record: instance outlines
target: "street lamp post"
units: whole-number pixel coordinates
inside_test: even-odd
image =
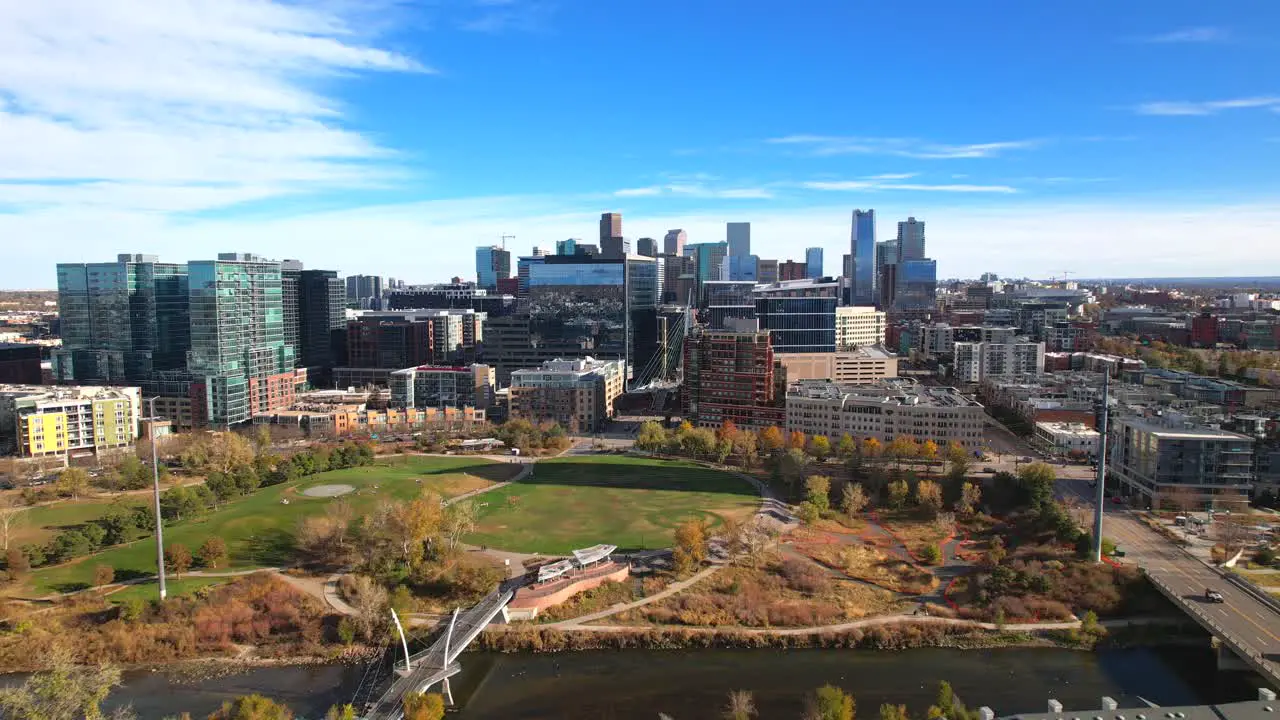
[[[150,398],[149,436],[152,454],[155,522],[156,526],[155,530],[157,559],[157,572],[159,592],[159,598],[162,602],[166,597],[166,587],[162,527],[159,473],[158,468],[159,458],[155,435],[155,424],[157,417],[154,404],[159,396]]]

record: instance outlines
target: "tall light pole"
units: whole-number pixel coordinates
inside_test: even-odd
[[[158,397],[149,398],[151,412],[148,423],[153,466],[154,509],[156,526],[155,528],[159,598],[162,602],[166,597],[166,589],[160,494],[159,472],[158,467],[159,459],[155,433],[155,424],[157,417],[154,404]]]
[[[1105,497],[1105,488],[1106,456],[1108,427],[1109,371],[1104,376],[1102,395],[1097,463],[1096,498],[1094,529],[1094,561],[1100,563],[1102,559],[1102,546],[1103,516]]]

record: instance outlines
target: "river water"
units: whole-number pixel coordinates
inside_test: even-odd
[[[597,720],[655,720],[662,712],[677,720],[718,719],[727,693],[738,688],[752,690],[762,719],[800,719],[806,693],[829,682],[855,694],[861,718],[874,717],[881,702],[905,703],[916,717],[922,717],[940,680],[948,680],[966,704],[992,706],[997,715],[1044,710],[1049,697],[1061,700],[1068,709],[1097,709],[1104,694],[1133,706],[1142,697],[1163,705],[1234,701],[1255,698],[1255,678],[1245,674],[1218,673],[1210,649],[1178,648],[1111,650],[1093,653],[1054,649],[859,651],[850,650],[742,651],[609,651],[537,655],[472,653],[462,655],[463,672],[453,684],[459,720],[542,718]],[[130,703],[144,720],[187,712],[200,719],[231,697],[257,692],[287,703],[303,719],[319,718],[330,705],[349,699],[362,678],[362,667],[334,666],[270,668],[191,683],[154,672],[128,672],[124,686],[111,696],[106,706]]]

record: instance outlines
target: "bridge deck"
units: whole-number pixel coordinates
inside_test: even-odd
[[[513,591],[500,589],[487,596],[470,609],[459,613],[453,623],[452,636],[447,621],[442,633],[430,647],[411,656],[411,671],[397,678],[391,685],[363,715],[366,720],[400,720],[403,716],[403,697],[410,692],[423,692],[461,671],[457,658],[474,639],[502,610],[512,598]]]

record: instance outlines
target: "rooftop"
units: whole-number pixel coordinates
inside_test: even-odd
[[[51,400],[93,398],[102,396],[113,397],[122,397],[128,395],[136,395],[140,393],[140,388],[128,386],[64,386],[44,385],[0,384],[0,395],[9,396],[34,397]]]
[[[813,399],[832,399],[857,400],[899,406],[962,407],[981,408],[980,404],[964,396],[954,387],[923,386],[911,378],[886,378],[867,384],[839,384],[829,380],[799,380],[788,387],[788,397],[805,397]]]
[[[1180,421],[1164,418],[1122,417],[1116,419],[1116,423],[1121,423],[1142,431],[1149,432],[1158,437],[1174,439],[1201,439],[1244,440],[1252,442],[1253,438],[1248,436],[1215,428],[1197,425],[1186,421]]]

